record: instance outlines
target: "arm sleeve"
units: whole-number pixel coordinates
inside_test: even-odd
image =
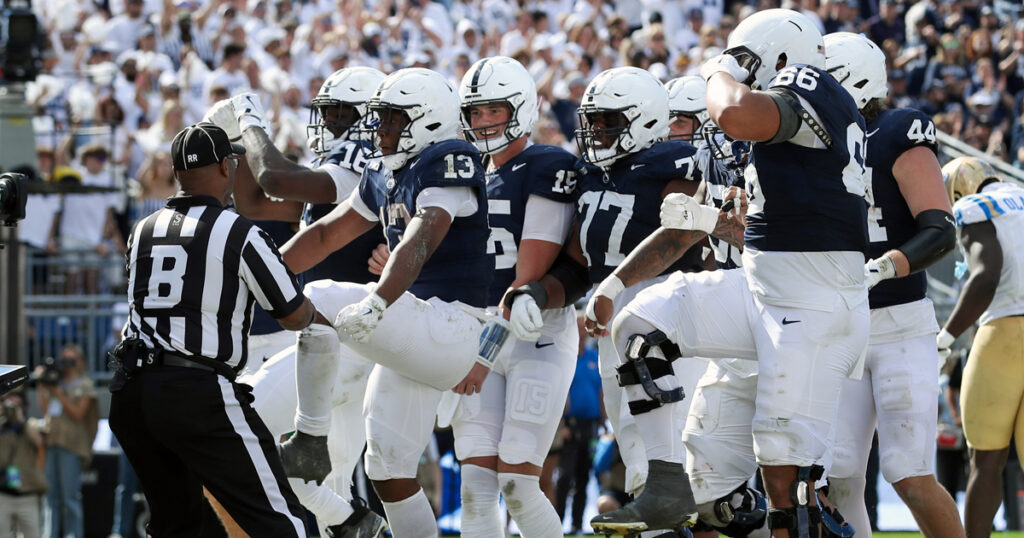
[[[418,194],[416,201],[416,210],[431,207],[438,207],[444,210],[450,215],[452,220],[456,217],[464,217],[472,215],[480,208],[475,195],[471,187],[427,187]]]
[[[356,191],[360,181],[360,175],[351,170],[334,163],[324,163],[318,168],[329,174],[335,185],[337,193],[336,198],[336,203],[339,203],[348,198],[351,193]]]
[[[303,303],[304,296],[294,276],[284,263],[278,250],[268,235],[257,227],[252,225],[248,233],[242,250],[239,268],[240,275],[261,307],[275,319],[284,317],[293,312]]]
[[[372,222],[378,222],[379,218],[376,213],[367,206],[358,189],[354,189],[348,197],[351,208],[364,218]]]
[[[821,125],[820,117],[811,105],[801,96],[786,87],[773,87],[765,92],[772,98],[779,110],[780,120],[778,133],[767,143],[771,144],[787,142],[806,147],[820,149],[826,148],[825,144],[806,122],[802,121],[800,115],[801,111],[805,111]]]
[[[573,222],[574,206],[570,203],[561,203],[536,195],[530,195],[525,206],[523,228],[521,238],[546,241],[558,244],[564,243]]]

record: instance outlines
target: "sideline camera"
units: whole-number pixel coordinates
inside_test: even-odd
[[[0,175],[0,223],[6,226],[15,226],[17,222],[25,218],[25,214],[27,198],[27,179],[23,174],[8,173]]]

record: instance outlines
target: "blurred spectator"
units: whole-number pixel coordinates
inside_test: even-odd
[[[245,46],[238,43],[230,43],[224,47],[223,58],[218,68],[206,75],[202,94],[206,96],[210,95],[210,90],[218,85],[226,88],[229,97],[251,89],[248,78],[241,68],[244,58]],[[213,101],[204,104],[208,107]]]
[[[884,43],[888,39],[892,39],[901,45],[906,40],[905,24],[902,18],[899,17],[899,7],[895,0],[879,0],[879,14],[868,20],[869,32],[869,36],[875,43],[880,44]]]
[[[40,383],[38,394],[40,408],[45,412],[46,478],[49,488],[47,495],[47,517],[44,521],[44,536],[65,536],[84,537],[81,485],[82,470],[88,467],[92,457],[92,444],[98,426],[98,408],[94,383],[86,374],[85,358],[81,348],[76,345],[68,345],[63,348],[57,366],[61,375],[56,383]],[[44,368],[41,364],[36,371],[37,377],[44,375]]]
[[[0,480],[0,537],[5,538],[19,536],[26,538],[37,538],[41,537],[40,528],[42,499],[48,488],[43,470],[43,441],[38,422],[27,418],[27,404],[24,393],[20,390],[7,393],[0,400],[0,459],[4,473]]]
[[[130,218],[132,224],[160,209],[166,204],[166,200],[178,191],[178,187],[174,177],[171,158],[169,152],[159,151],[149,156],[140,169],[137,182],[138,186],[138,193],[134,196]]]

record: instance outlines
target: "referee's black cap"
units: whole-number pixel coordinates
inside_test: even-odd
[[[173,168],[177,171],[191,170],[218,163],[226,157],[233,154],[241,155],[245,154],[245,148],[238,144],[231,143],[225,131],[213,123],[203,122],[188,127],[178,133],[173,140],[171,146]]]

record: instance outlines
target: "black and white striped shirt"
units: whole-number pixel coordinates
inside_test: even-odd
[[[170,199],[165,207],[138,222],[131,233],[128,243],[129,297],[130,317],[123,331],[124,337],[139,337],[150,347],[219,360],[237,369],[245,363],[254,300],[272,316],[278,318],[291,314],[302,304],[304,297],[293,274],[289,271],[269,236],[249,220],[223,208],[217,199],[206,196],[179,196]]]

